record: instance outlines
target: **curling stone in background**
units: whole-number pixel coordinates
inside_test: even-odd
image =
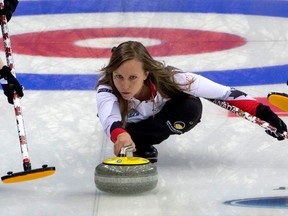
[[[133,150],[133,146],[128,146],[121,149],[120,156],[118,157],[110,158],[105,160],[95,168],[94,178],[96,187],[100,190],[105,192],[123,194],[128,194],[139,193],[147,191],[154,189],[157,185],[158,181],[158,176],[157,167],[153,164],[147,159],[139,157],[130,157],[126,155]]]

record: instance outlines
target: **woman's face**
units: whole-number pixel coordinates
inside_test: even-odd
[[[132,98],[138,93],[140,92],[144,83],[144,80],[146,80],[148,75],[148,72],[143,70],[143,66],[142,63],[136,60],[128,60],[121,64],[119,68],[116,69],[113,73],[113,81],[115,85],[115,86],[121,95],[125,100],[128,100]]]

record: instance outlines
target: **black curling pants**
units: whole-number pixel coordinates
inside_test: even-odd
[[[184,95],[170,100],[163,106],[162,110],[153,117],[152,116],[145,120],[135,123],[129,123],[126,128],[136,145],[137,151],[140,150],[140,151],[152,145],[160,143],[166,139],[171,135],[176,134],[180,135],[190,130],[197,125],[200,121],[202,113],[202,104],[199,98],[187,95]]]

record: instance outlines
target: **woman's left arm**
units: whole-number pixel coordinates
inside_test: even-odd
[[[237,107],[244,111],[249,113],[269,123],[273,126],[277,128],[277,134],[268,134],[279,140],[283,140],[285,138],[282,136],[278,136],[279,134],[283,134],[284,131],[287,131],[287,127],[285,123],[271,110],[269,106],[264,105],[259,102],[254,98],[242,91],[226,86],[219,84],[208,79],[200,75],[195,74],[191,73],[185,73],[186,80],[193,79],[193,83],[191,85],[190,89],[185,93],[191,94],[198,97],[202,97],[210,99],[218,99],[223,100],[227,102],[232,105]]]

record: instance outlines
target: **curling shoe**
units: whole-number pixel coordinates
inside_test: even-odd
[[[158,150],[153,146],[151,145],[146,148],[142,150],[138,150],[135,152],[133,154],[134,157],[140,157],[148,159],[151,163],[156,163],[158,159]]]

